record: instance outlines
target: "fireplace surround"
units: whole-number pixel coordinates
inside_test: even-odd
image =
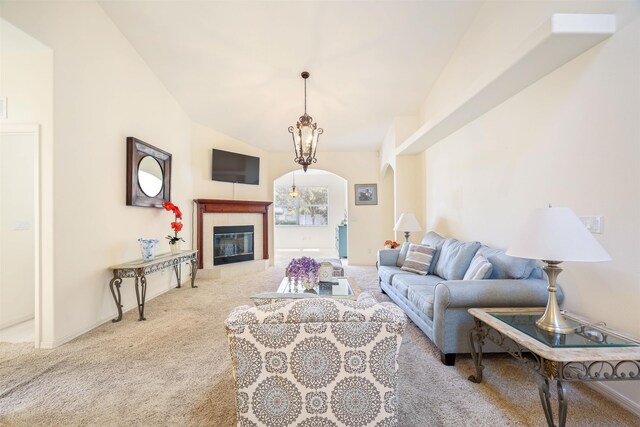
[[[268,208],[273,202],[255,201],[221,200],[216,199],[194,199],[197,206],[196,212],[197,220],[197,237],[198,259],[198,268],[203,270],[204,261],[203,240],[204,226],[203,215],[210,213],[220,213],[224,214],[243,213],[253,213],[262,215],[262,258],[266,260],[269,259],[268,226]]]

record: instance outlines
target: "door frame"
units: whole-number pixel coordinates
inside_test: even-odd
[[[40,169],[41,165],[40,156],[41,136],[40,125],[33,123],[0,123],[0,135],[33,135],[32,142],[34,150],[34,186],[33,190],[34,200],[34,222],[33,226],[34,234],[34,285],[35,289],[34,296],[34,346],[40,349],[41,337],[41,309],[42,305],[41,300],[42,285],[41,266],[41,225],[42,221],[41,214],[40,197],[41,193],[40,178],[41,174]]]

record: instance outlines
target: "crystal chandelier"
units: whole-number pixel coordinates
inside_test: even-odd
[[[295,184],[295,172],[293,172],[293,183],[291,189],[288,193],[289,196],[293,198],[294,198],[299,195],[299,193]]]
[[[310,74],[305,71],[300,74],[304,80],[305,96],[305,110],[304,115],[300,117],[295,127],[291,126],[287,130],[292,134],[295,152],[295,162],[303,166],[303,170],[306,172],[309,165],[318,161],[315,157],[316,153],[319,136],[323,133],[323,129],[317,127],[317,123],[314,123],[312,117],[308,116],[306,110],[306,81]]]

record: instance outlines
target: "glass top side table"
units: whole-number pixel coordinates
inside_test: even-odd
[[[512,313],[497,311],[488,312],[494,317],[515,328],[546,345],[555,348],[604,347],[629,347],[640,346],[640,343],[615,332],[607,329],[602,325],[589,322],[583,319],[579,319],[565,312],[565,317],[569,324],[575,328],[574,333],[568,334],[560,334],[546,331],[541,329],[536,326],[535,322],[542,315],[542,310],[536,310],[529,313],[525,312],[516,314]]]
[[[555,334],[540,330],[535,325],[535,320],[541,316],[544,308],[472,308],[467,311],[475,318],[475,326],[469,333],[469,344],[476,371],[468,380],[479,384],[482,380],[482,350],[485,343],[490,342],[501,348],[525,366],[537,374],[539,395],[548,426],[555,426],[550,396],[549,385],[551,381],[557,381],[558,407],[558,426],[566,426],[568,403],[564,382],[591,381],[621,381],[640,380],[640,341],[600,325],[567,313],[563,314],[576,328],[572,334]]]

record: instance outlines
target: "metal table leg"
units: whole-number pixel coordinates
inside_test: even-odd
[[[181,264],[178,264],[174,266],[174,271],[176,276],[177,282],[177,288],[181,288]]]
[[[547,423],[549,427],[555,427],[552,407],[550,397],[549,384],[551,380],[545,377],[540,377],[538,382],[539,394]],[[565,427],[566,423],[568,402],[566,396],[566,390],[564,385],[561,380],[557,380],[558,408],[558,427]]]
[[[147,285],[145,276],[141,276],[140,278],[136,277],[135,280],[135,286],[136,296],[138,304],[139,317],[139,321],[146,320],[144,316],[144,307],[146,295],[146,289]]]
[[[112,322],[119,322],[122,318],[122,308],[121,299],[120,286],[123,279],[114,277],[110,282],[109,286],[117,308],[118,313],[118,317],[112,320]],[[115,290],[113,289],[115,284]]]
[[[469,343],[472,357],[476,371],[476,374],[468,377],[469,380],[475,383],[480,383],[483,378],[483,368],[482,361],[484,340],[485,336],[481,326],[482,326],[482,322],[476,319],[476,325],[469,333]]]
[[[194,257],[191,261],[191,286],[192,288],[196,288],[199,287],[195,285],[195,281],[197,272],[197,258]]]

